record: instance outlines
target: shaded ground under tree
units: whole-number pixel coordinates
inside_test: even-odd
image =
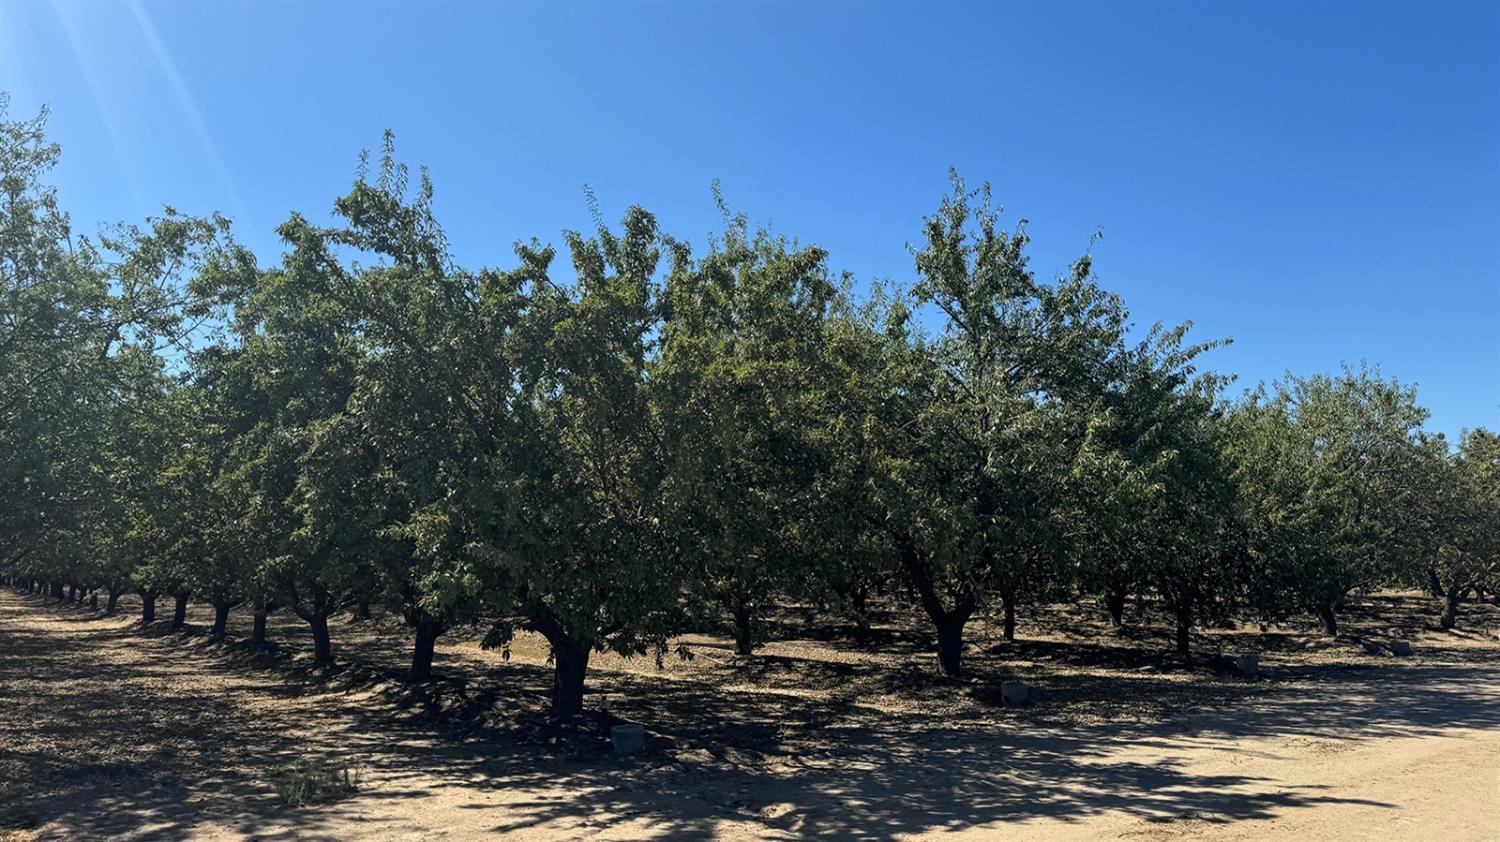
[[[730,640],[698,640],[695,660],[655,667],[602,659],[590,716],[577,728],[559,730],[544,715],[551,678],[532,642],[521,640],[510,663],[461,640],[440,650],[437,681],[414,688],[396,681],[405,665],[396,625],[338,623],[334,638],[349,666],[333,671],[311,666],[295,618],[273,616],[272,637],[287,644],[281,651],[209,640],[206,616],[185,636],[49,601],[5,591],[0,602],[0,806],[15,804],[41,818],[40,838],[261,839],[409,838],[412,833],[515,832],[522,838],[748,836],[875,839],[1033,820],[1071,823],[1124,816],[1153,823],[1262,819],[1310,808],[1354,804],[1391,813],[1399,804],[1264,778],[1253,763],[1207,775],[1174,760],[1174,750],[1210,738],[1316,745],[1500,728],[1500,648],[1487,629],[1421,640],[1417,658],[1366,657],[1353,640],[1336,649],[1301,635],[1259,636],[1269,675],[1256,682],[1214,676],[1204,663],[1177,663],[1099,625],[1094,638],[1070,640],[1061,629],[1034,629],[1037,639],[1003,643],[980,636],[970,659],[980,676],[1022,675],[1038,692],[1037,704],[1021,709],[995,707],[986,678],[960,685],[934,677],[930,655],[916,656],[895,628],[887,645],[786,640],[792,625],[756,659],[735,658]],[[367,779],[359,794],[335,803],[294,810],[280,806],[269,781],[278,769],[311,757],[358,765]],[[624,761],[609,755],[601,734],[614,717],[646,722],[652,734],[647,754]],[[1405,599],[1375,600],[1349,624],[1368,633],[1409,627],[1419,610]]]

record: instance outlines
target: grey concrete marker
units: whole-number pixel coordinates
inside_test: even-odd
[[[1027,703],[1029,696],[1029,688],[1021,681],[1012,680],[1001,682],[1001,694],[1003,705],[1019,705]]]
[[[610,732],[614,750],[617,756],[626,756],[640,752],[644,747],[644,726],[637,724],[623,724],[612,727]]]

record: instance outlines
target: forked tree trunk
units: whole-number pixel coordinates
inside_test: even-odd
[[[334,662],[328,625],[328,617],[339,608],[338,600],[320,585],[314,584],[309,587],[308,601],[304,603],[294,596],[290,603],[292,610],[309,625],[314,645],[314,665],[331,666]]]
[[[966,618],[953,615],[937,625],[938,651],[939,667],[944,676],[957,677],[962,675],[963,630],[966,623]]]
[[[891,534],[901,554],[902,566],[909,584],[916,593],[923,608],[937,631],[939,669],[945,676],[956,678],[962,675],[963,630],[976,605],[971,593],[964,591],[959,594],[952,609],[948,609],[939,597],[930,566],[909,535],[899,532]]]
[[[190,593],[187,589],[180,589],[175,594],[175,602],[172,626],[173,630],[180,630],[184,628]]]
[[[533,628],[545,637],[550,645],[553,662],[553,678],[551,696],[551,715],[558,718],[572,717],[582,713],[585,681],[591,646],[578,640],[562,623],[556,614],[544,602],[529,600],[526,589],[522,588],[517,595],[527,607],[527,614]]]

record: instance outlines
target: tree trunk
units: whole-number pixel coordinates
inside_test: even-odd
[[[1015,641],[1015,603],[1013,594],[1002,594],[1003,610],[1003,625],[1002,634],[1005,641],[1011,642]]]
[[[97,610],[99,606],[98,605],[98,594],[96,590],[90,597],[90,606],[91,610]]]
[[[1440,627],[1444,630],[1452,630],[1456,624],[1460,602],[1466,589],[1461,589],[1454,587],[1448,589],[1444,598],[1444,607],[1440,619]]]
[[[1122,588],[1110,588],[1106,593],[1104,599],[1110,622],[1111,628],[1118,629],[1123,627],[1123,617],[1127,596],[1126,590]]]
[[[77,601],[77,586],[74,584],[67,584],[66,601],[72,603]]]
[[[416,682],[426,681],[431,678],[435,642],[443,631],[443,624],[438,621],[423,617],[415,623],[415,638],[411,668],[408,675],[409,680]]]
[[[232,604],[227,601],[220,600],[213,603],[215,611],[215,616],[212,628],[210,633],[212,637],[221,638],[226,635],[227,627],[227,623]]]
[[[175,603],[172,627],[175,630],[180,630],[184,627],[190,592],[185,589],[180,589],[175,594]]]
[[[1175,652],[1184,656],[1190,653],[1190,636],[1193,623],[1193,614],[1191,605],[1178,607],[1175,612],[1176,622]]]
[[[1446,596],[1435,569],[1430,566],[1427,570],[1427,586],[1431,595],[1435,598],[1442,599]]]
[[[53,597],[59,600],[63,600],[65,597],[64,586],[62,582],[58,581],[52,584],[51,593]]]
[[[263,600],[257,599],[254,611],[252,642],[258,646],[264,646],[267,642],[267,609]]]
[[[962,675],[963,629],[967,619],[953,616],[937,627],[938,637],[938,659],[941,672],[946,676],[956,678]]]
[[[118,599],[121,592],[112,588],[108,592],[106,606],[105,610],[106,614],[112,614],[116,612]]]
[[[327,622],[327,614],[311,613],[306,618],[312,633],[314,644],[314,663],[320,665],[332,665],[334,661]]]
[[[554,678],[552,692],[552,714],[557,717],[571,717],[582,713],[585,675],[590,654],[590,649],[567,639],[552,644],[554,663]]]
[[[852,617],[856,626],[856,632],[861,636],[868,635],[871,630],[871,621],[868,609],[869,588],[863,585],[855,587],[851,596]]]
[[[371,620],[371,607],[369,598],[361,598],[357,603],[354,618],[361,621]]]
[[[155,621],[155,604],[157,597],[157,592],[141,592],[142,606],[142,625],[148,625]]]
[[[753,654],[754,648],[753,623],[752,613],[747,601],[741,595],[734,595],[731,607],[735,632],[736,652],[742,656],[749,656]]]
[[[909,584],[916,593],[925,612],[937,630],[939,667],[944,676],[957,678],[962,674],[963,628],[974,610],[976,600],[971,592],[963,590],[956,595],[954,609],[947,609],[939,596],[930,565],[909,535],[896,530],[892,535],[901,555],[902,564]]]
[[[1338,633],[1338,628],[1336,608],[1332,602],[1317,604],[1315,611],[1321,622],[1325,634],[1332,637],[1336,637]]]

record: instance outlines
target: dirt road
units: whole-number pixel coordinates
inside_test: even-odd
[[[893,710],[862,705],[857,698],[801,695],[760,677],[715,684],[699,677],[600,671],[621,715],[652,723],[654,735],[646,755],[620,761],[590,743],[536,727],[536,704],[547,679],[534,652],[506,662],[457,644],[446,651],[450,694],[413,695],[368,670],[350,669],[332,678],[202,637],[145,632],[133,623],[0,590],[0,809],[33,816],[37,840],[110,839],[212,840],[891,839],[1024,840],[1165,839],[1434,839],[1446,842],[1500,839],[1500,648],[1493,639],[1420,640],[1415,657],[1349,667],[1283,668],[1275,679],[1243,687],[1225,685],[1215,704],[1133,720],[1064,718],[1044,701],[1026,709]],[[359,793],[336,802],[294,809],[282,807],[270,782],[278,770],[310,755],[363,769]],[[1101,694],[1134,692],[1155,676],[1112,673],[1097,685]],[[484,728],[454,728],[450,722],[466,706],[489,718]]]

